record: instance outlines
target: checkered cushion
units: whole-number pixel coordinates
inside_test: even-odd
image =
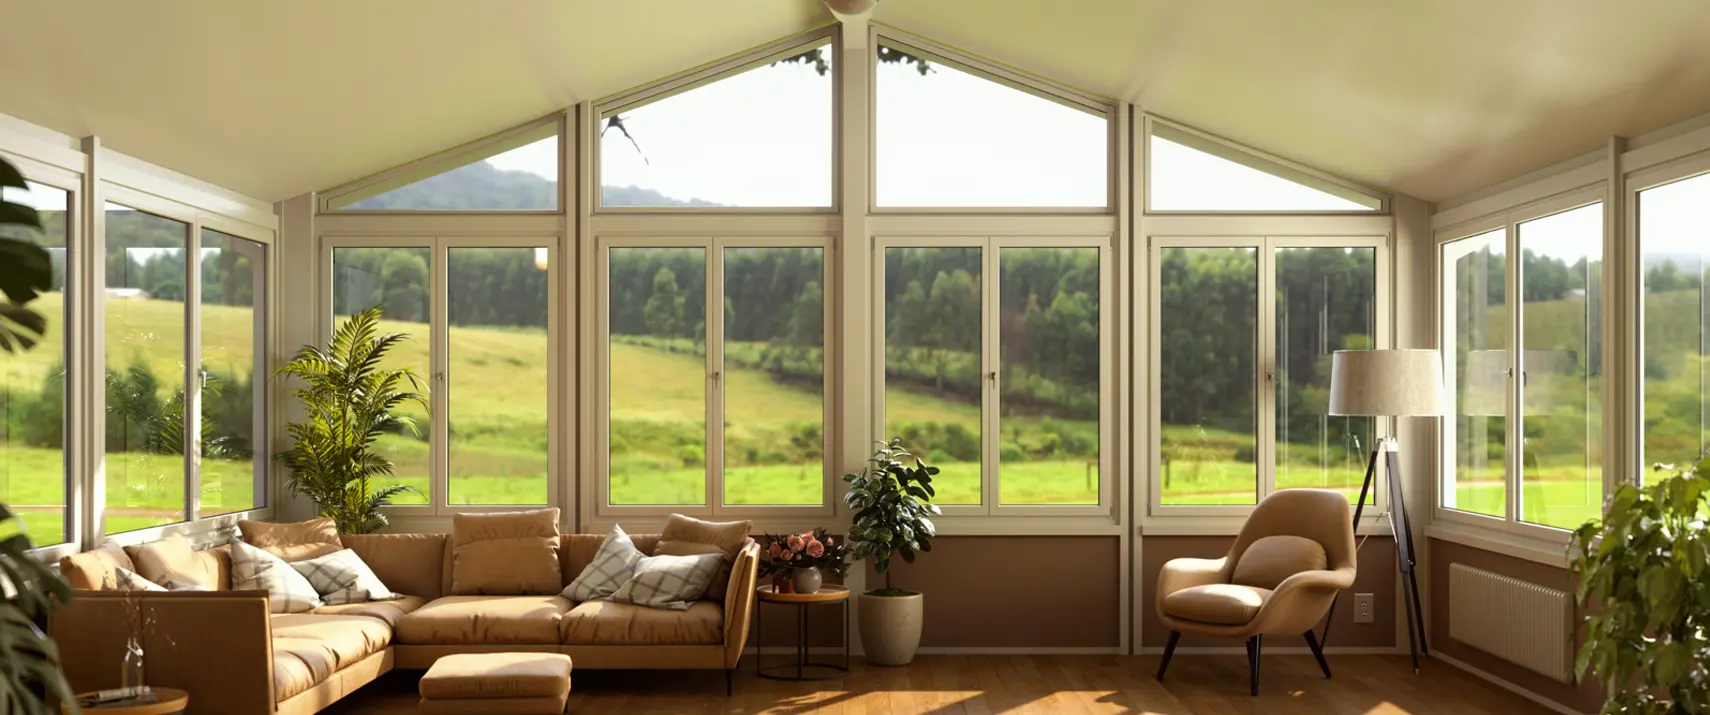
[[[315,589],[306,578],[277,556],[236,539],[232,543],[232,590],[268,590],[272,613],[298,613],[308,611],[324,605]]]
[[[633,575],[609,600],[644,606],[674,610],[687,610],[693,602],[704,596],[714,576],[722,565],[723,553],[680,556],[665,555],[643,558],[635,568]]]
[[[146,579],[131,570],[118,566],[115,570],[117,590],[129,591],[166,592],[167,588]]]
[[[632,576],[636,566],[644,557],[620,526],[614,525],[592,561],[559,595],[574,601],[609,600]]]
[[[290,563],[291,567],[304,576],[326,605],[337,605],[362,602],[391,600],[402,597],[392,593],[355,552],[349,549],[343,549],[319,557]]]

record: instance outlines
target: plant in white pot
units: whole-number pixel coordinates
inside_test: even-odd
[[[881,442],[861,473],[842,477],[851,486],[843,499],[854,515],[848,536],[856,560],[872,558],[876,571],[884,576],[886,587],[861,593],[858,608],[861,640],[867,661],[879,665],[905,665],[911,662],[919,645],[923,619],[923,593],[893,588],[891,574],[892,558],[900,555],[905,562],[914,563],[917,553],[930,551],[936,528],[930,518],[941,512],[930,500],[936,495],[931,480],[939,471],[903,449],[900,439],[893,438],[888,444]]]

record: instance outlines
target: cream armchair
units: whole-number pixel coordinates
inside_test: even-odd
[[[1327,679],[1331,673],[1313,629],[1324,617],[1338,592],[1353,585],[1356,573],[1355,544],[1349,499],[1337,491],[1291,488],[1274,493],[1255,508],[1226,557],[1219,559],[1174,559],[1163,565],[1156,591],[1156,614],[1171,631],[1157,676],[1162,681],[1182,632],[1245,640],[1249,659],[1252,695],[1257,695],[1262,636],[1278,634],[1303,634]]]

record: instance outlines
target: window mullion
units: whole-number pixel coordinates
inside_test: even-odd
[[[430,431],[430,476],[428,500],[433,513],[441,514],[449,511],[449,401],[448,356],[449,330],[448,307],[448,247],[443,240],[436,238],[429,241],[430,249],[429,361],[431,374],[429,419]]]
[[[202,381],[201,376],[201,278],[200,263],[202,230],[200,222],[192,222],[188,227],[189,235],[186,243],[184,308],[185,312],[184,363],[185,368],[180,448],[185,462],[185,507],[186,521],[197,521],[200,517],[201,503],[201,466],[200,459],[202,439],[201,428]]]
[[[981,332],[982,366],[985,377],[982,405],[981,474],[982,507],[986,514],[994,514],[998,505],[1001,475],[1000,445],[1001,439],[999,412],[1001,407],[999,345],[998,293],[1000,289],[999,272],[1000,263],[997,243],[988,237],[982,247]]]
[[[725,378],[723,360],[724,312],[723,293],[724,257],[723,240],[713,239],[707,242],[705,293],[705,364],[708,377],[706,398],[707,412],[704,485],[706,502],[710,511],[717,513],[722,509],[724,501],[723,477],[724,389]]]
[[[1509,334],[1506,359],[1507,366],[1505,438],[1507,442],[1504,484],[1506,511],[1506,520],[1511,523],[1520,523],[1523,500],[1521,493],[1521,474],[1524,463],[1523,426],[1523,362],[1522,285],[1523,275],[1518,224],[1510,218],[1506,226],[1505,282],[1504,303]]]
[[[1276,304],[1275,258],[1276,240],[1266,237],[1259,242],[1257,259],[1258,277],[1257,325],[1259,355],[1256,361],[1258,391],[1256,429],[1256,456],[1258,464],[1257,500],[1262,501],[1276,490],[1276,458],[1277,454],[1275,413],[1277,382],[1277,353],[1275,324]]]

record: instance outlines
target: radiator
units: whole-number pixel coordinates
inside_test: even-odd
[[[1452,638],[1564,683],[1572,683],[1572,601],[1566,592],[1456,563],[1450,566],[1449,593],[1450,616],[1449,633]]]

